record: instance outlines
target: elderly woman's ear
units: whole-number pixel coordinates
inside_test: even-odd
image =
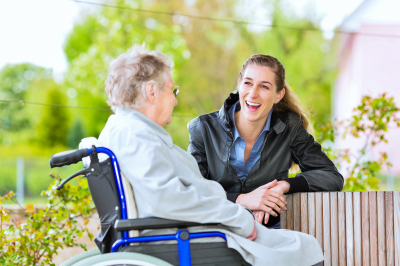
[[[156,95],[156,91],[155,84],[152,82],[147,82],[145,85],[145,92],[146,98],[150,104],[154,104],[155,103]]]

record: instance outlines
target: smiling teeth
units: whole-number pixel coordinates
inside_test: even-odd
[[[251,106],[260,106],[261,104],[252,103],[247,101],[246,102],[247,104]]]

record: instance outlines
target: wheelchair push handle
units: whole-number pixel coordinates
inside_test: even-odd
[[[61,167],[67,165],[75,164],[81,161],[83,157],[89,156],[89,152],[88,149],[82,149],[80,150],[73,150],[61,152],[56,154],[52,155],[49,161],[51,169],[52,168],[57,167]]]

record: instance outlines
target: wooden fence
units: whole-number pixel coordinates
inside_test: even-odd
[[[304,232],[316,237],[324,251],[324,265],[372,266],[379,265],[388,266],[393,265],[400,266],[400,191],[380,192],[336,192],[298,193],[286,196],[287,202],[287,210],[281,217],[281,228]]]

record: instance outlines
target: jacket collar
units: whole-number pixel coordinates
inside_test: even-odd
[[[129,108],[125,108],[117,107],[115,113],[116,116],[125,117],[135,120],[135,123],[142,123],[146,125],[152,131],[158,136],[159,136],[162,141],[165,142],[168,147],[171,148],[173,147],[173,143],[172,138],[166,130],[162,127],[146,116],[140,112],[136,110]]]
[[[229,97],[226,99],[218,114],[219,119],[225,131],[231,131],[233,127],[233,120],[232,122],[229,116],[229,109],[239,100],[239,96],[238,92],[235,93],[230,93]],[[274,110],[273,110],[270,127],[277,133],[275,134],[280,134],[286,128],[286,124],[279,118],[279,113]],[[236,107],[240,109],[240,105],[239,103],[239,107]]]

